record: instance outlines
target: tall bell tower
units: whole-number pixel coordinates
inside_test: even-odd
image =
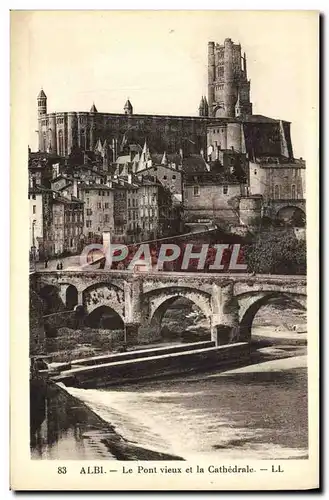
[[[226,38],[223,45],[216,44],[213,42],[208,42],[208,95],[209,117],[222,117],[233,118],[237,116],[243,116],[252,114],[252,105],[250,101],[250,80],[247,79],[247,69],[246,54],[241,55],[241,44],[234,44],[230,38]]]

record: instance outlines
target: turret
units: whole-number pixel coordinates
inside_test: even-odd
[[[98,112],[96,107],[94,103],[93,104],[90,110],[90,113],[97,113]]]
[[[204,97],[204,116],[208,116],[209,114],[209,108],[208,103],[205,95]]]
[[[38,131],[39,147],[39,151],[46,151],[48,142],[47,139],[47,131],[46,127],[42,123],[42,119],[47,113],[47,97],[42,88],[37,97],[38,119]]]
[[[38,118],[42,117],[43,115],[47,114],[47,97],[42,88],[37,98],[38,112]]]
[[[128,98],[124,106],[124,113],[128,115],[132,115],[133,113],[133,107],[129,99],[130,98]]]
[[[246,54],[244,51],[243,62],[243,70],[245,78],[246,80],[247,78],[247,65],[246,58]]]
[[[208,96],[209,110],[209,114],[210,116],[214,116],[213,110],[213,106],[215,101],[215,65],[215,43],[213,42],[208,42]]]
[[[202,96],[199,106],[199,116],[202,117],[200,116],[205,116],[205,108],[204,110],[205,106],[204,97]]]
[[[224,42],[224,108],[226,117],[235,117],[235,106],[236,98],[234,90],[234,83],[233,60],[233,44],[232,39],[226,38]]]

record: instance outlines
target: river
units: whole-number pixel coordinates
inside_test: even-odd
[[[260,351],[258,361],[246,367],[221,373],[217,371],[163,380],[149,381],[109,390],[68,388],[64,390],[53,388],[51,396],[46,398],[46,407],[40,425],[36,422],[31,435],[32,458],[62,459],[153,459],[177,457],[188,460],[195,457],[216,458],[275,459],[307,458],[308,435],[307,428],[307,374],[305,348],[288,346]]]

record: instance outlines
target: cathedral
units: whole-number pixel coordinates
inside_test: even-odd
[[[47,113],[47,96],[42,88],[37,98],[39,151],[52,153],[61,156],[68,156],[76,149],[94,151],[97,144],[106,142],[114,160],[123,151],[126,144],[133,143],[143,145],[146,139],[152,152],[161,152],[176,153],[180,151],[183,155],[198,154],[202,151],[209,157],[215,157],[218,150],[233,149],[252,158],[256,156],[273,156],[293,159],[293,154],[290,133],[290,123],[285,121],[252,114],[252,104],[250,100],[250,81],[247,76],[247,63],[246,54],[242,54],[240,45],[227,38],[222,45],[212,42],[208,42],[208,99],[203,95],[199,107],[199,116],[146,115],[133,113],[133,105],[128,98],[121,114],[99,112],[93,102],[89,112],[70,111],[66,112]]]

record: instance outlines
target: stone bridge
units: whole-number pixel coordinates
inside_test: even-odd
[[[296,209],[305,217],[306,211],[306,199],[272,199],[267,201],[267,215],[274,217],[278,217],[283,219],[286,217],[291,216]]]
[[[188,299],[198,307],[209,321],[211,337],[217,345],[237,341],[250,340],[253,319],[260,308],[274,298],[306,308],[306,276],[294,276],[231,274],[149,272],[109,271],[92,269],[81,271],[40,271],[31,275],[31,288],[44,299],[56,297],[66,309],[80,309],[86,317],[101,306],[107,306],[118,314],[123,323],[127,342],[133,344],[137,339],[138,332],[149,331],[151,340],[160,335],[162,317],[169,305],[180,296]]]

